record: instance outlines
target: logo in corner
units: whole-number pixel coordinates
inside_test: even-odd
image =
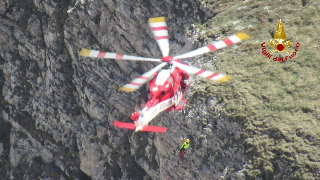
[[[293,44],[289,41],[291,40],[284,42],[286,39],[286,34],[282,22],[280,18],[279,23],[277,29],[277,30],[274,35],[274,39],[278,42],[277,43],[272,40],[270,40],[270,44],[269,45],[275,49],[270,52],[271,54],[276,51],[279,52],[285,51],[288,54],[290,54],[290,52],[284,48],[289,47]]]
[[[266,50],[266,47],[264,46],[265,42],[261,44],[262,50],[262,54],[266,56],[267,56],[270,60],[272,56],[271,54],[275,52],[282,53],[280,52],[285,52],[290,55],[290,51],[287,50],[286,47],[289,47],[293,44],[289,41],[291,40],[286,41],[286,35],[284,27],[280,18],[277,29],[274,35],[274,37],[275,41],[271,40],[269,46],[270,46],[275,49],[273,49],[269,54]],[[294,57],[299,49],[300,44],[298,42],[296,45],[295,52],[291,53],[293,54],[289,56],[285,56],[285,57],[286,62],[289,57],[290,59]],[[275,61],[283,62],[283,57],[276,57],[272,59]]]

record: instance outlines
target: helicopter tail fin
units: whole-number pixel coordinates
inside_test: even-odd
[[[164,127],[152,126],[145,126],[140,129],[141,128],[136,129],[136,127],[134,123],[127,123],[116,121],[114,121],[114,125],[121,128],[130,129],[138,131],[151,132],[157,132],[162,133],[166,131],[168,129]]]
[[[168,129],[164,127],[152,126],[144,126],[141,131],[152,132],[157,132],[162,133],[166,131]]]
[[[121,128],[132,129],[133,131],[136,127],[134,123],[127,123],[116,121],[114,121],[114,125]]]

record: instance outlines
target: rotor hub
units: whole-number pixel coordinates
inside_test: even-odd
[[[166,57],[162,57],[162,61],[167,62],[171,62],[173,59],[173,57],[171,56],[164,56]]]

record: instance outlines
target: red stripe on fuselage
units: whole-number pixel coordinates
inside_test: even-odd
[[[168,39],[168,36],[156,36],[156,40],[167,39]]]
[[[212,44],[211,44],[207,46],[210,50],[211,51],[216,50],[216,47]]]
[[[199,71],[194,75],[199,75],[204,72],[205,72],[205,70],[201,70]]]
[[[233,44],[233,42],[228,38],[224,39],[223,42],[224,42],[229,46]]]
[[[207,79],[210,79],[220,74],[217,73],[213,73],[213,74],[207,77]]]
[[[153,32],[154,31],[163,30],[167,30],[167,27],[165,26],[162,26],[158,27],[152,27]]]
[[[148,79],[148,77],[141,76],[138,78],[144,79]]]
[[[122,59],[124,55],[118,54],[115,56],[115,59]]]

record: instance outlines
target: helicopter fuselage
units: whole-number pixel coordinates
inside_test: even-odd
[[[136,131],[140,130],[145,126],[147,126],[150,121],[158,114],[163,111],[180,110],[185,106],[186,100],[182,99],[186,90],[190,84],[191,79],[189,75],[184,71],[173,65],[172,67],[166,68],[161,69],[159,72],[155,73],[153,78],[149,81],[148,96],[148,101],[144,105],[142,109],[131,114],[131,118],[134,122],[136,126]]]

